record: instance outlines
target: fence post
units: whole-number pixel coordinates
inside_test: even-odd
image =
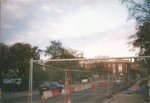
[[[111,88],[110,92],[112,95],[112,89],[111,89],[114,81],[113,80],[113,75],[110,71],[111,75],[111,76],[110,80],[111,78],[110,83],[110,90]]]
[[[108,85],[107,84],[108,94],[110,94],[110,73],[108,73],[108,77],[107,81]]]
[[[150,102],[150,76],[148,76],[148,85],[149,91],[148,89],[149,100]]]
[[[31,88],[31,84],[30,86],[31,82],[31,77],[30,79],[31,75],[30,77],[31,73],[31,62],[30,60],[29,72],[29,83],[28,87],[29,85],[28,92],[28,103],[30,103],[30,98]]]
[[[65,71],[65,93],[66,95],[66,89],[67,91],[66,87],[66,83],[67,73],[67,68]],[[66,96],[65,101],[67,103],[67,97],[68,96],[64,95]]]
[[[96,76],[95,80],[96,82],[95,82],[94,95],[94,103],[96,100],[96,90],[97,80],[97,73],[96,71]]]
[[[29,95],[30,99],[30,103],[32,103],[32,97],[33,85],[33,58],[31,58],[30,61],[30,75],[31,79],[29,80],[30,84],[29,83],[30,86],[30,90],[29,88],[30,91],[30,95],[29,93],[30,97]]]
[[[0,87],[0,103],[2,103],[2,92],[1,91],[2,89]]]
[[[128,87],[130,87],[130,83],[131,79],[129,74],[127,74],[128,76],[127,75],[128,79]]]

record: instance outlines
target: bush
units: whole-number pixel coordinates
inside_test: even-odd
[[[21,77],[21,88],[24,90],[28,90],[29,82],[29,77],[27,76],[23,76],[25,77]]]

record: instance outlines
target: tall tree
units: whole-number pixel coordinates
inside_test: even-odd
[[[143,0],[138,2],[137,0],[121,0],[122,4],[126,4],[128,11],[128,20],[133,19],[135,19],[137,23],[136,26],[136,32],[135,34],[130,36],[129,38],[131,41],[130,40],[129,45],[133,46],[132,50],[136,50],[134,49],[139,48],[138,56],[139,55],[150,56],[150,0]],[[150,69],[150,58],[146,58],[145,62],[146,62],[145,68],[146,67]],[[150,72],[149,73],[150,75]]]
[[[50,46],[47,47],[45,51],[45,56],[49,55],[51,59],[68,59],[73,58],[71,59],[76,58],[83,58],[83,52],[78,53],[77,51],[72,49],[68,49],[62,46],[62,43],[59,41],[57,41],[53,40],[55,41],[50,41]]]
[[[137,26],[142,25],[144,24],[142,23],[149,22],[150,20],[150,0],[140,0],[142,1],[134,0],[120,0],[122,4],[126,4],[128,11],[128,20],[133,19],[135,19],[137,23]]]
[[[9,65],[9,56],[10,58],[9,53],[9,46],[3,43],[0,43],[0,79],[1,77],[0,81],[0,85],[3,81],[3,77],[7,74]]]
[[[55,41],[50,41],[50,43],[51,45],[46,48],[45,52],[45,56],[49,55],[51,58],[52,59],[56,59],[60,58],[60,54],[61,56],[64,50],[64,47],[63,49],[62,45],[60,41],[57,41],[53,40]]]
[[[141,26],[138,26],[136,34],[129,36],[129,39],[134,39],[132,41],[127,44],[134,46],[132,47],[135,47],[131,49],[134,50],[136,49],[134,48],[139,48],[139,52],[138,55],[143,56],[141,55],[146,56],[150,55],[150,23],[146,22]]]
[[[122,0],[120,1],[124,4],[126,4],[128,11],[128,20],[133,19],[135,19],[137,23],[136,26],[136,30],[137,30],[135,34],[130,36],[129,38],[131,41],[129,42],[129,46],[130,45],[134,47],[130,50],[136,50],[134,49],[139,48],[140,50],[138,54],[141,55],[150,55],[150,0],[144,0],[140,2],[133,0]]]
[[[17,74],[18,76],[27,75],[28,75],[29,67],[30,58],[36,59],[34,60],[40,59],[40,55],[38,54],[42,51],[39,49],[38,50],[38,46],[36,46],[32,47],[30,44],[26,43],[16,43],[12,45],[9,47],[10,54],[10,58],[9,62],[10,62],[9,68],[14,70]]]
[[[45,55],[50,55],[51,59],[70,59],[79,58],[83,58],[83,52],[78,53],[77,51],[72,49],[68,49],[62,46],[62,43],[59,41],[57,41],[53,40],[55,41],[50,41],[51,45],[50,43],[50,46],[47,47],[45,51]],[[65,61],[61,62],[55,61],[53,62],[47,62],[46,65],[50,65],[51,66],[65,69],[76,70],[81,70],[81,65],[80,67],[79,61]],[[59,70],[60,71],[56,70],[53,70],[55,69],[51,70],[52,71],[48,72],[50,76],[50,80],[59,81],[61,78],[61,80],[65,78],[63,78],[64,76],[64,72]],[[73,76],[75,80],[79,79],[80,77],[80,75],[77,75],[74,71],[74,74],[72,71],[71,75],[73,79]]]

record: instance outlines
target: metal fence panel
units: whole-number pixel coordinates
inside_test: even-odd
[[[37,100],[34,99],[34,96],[37,95],[41,98],[43,97],[38,94],[34,94],[34,91],[38,90],[41,84],[45,82],[57,82],[64,85],[65,91],[68,89],[70,93],[67,97],[67,95],[62,95],[59,101],[53,99],[51,98],[47,100],[50,102],[56,102],[63,103],[67,101],[68,100],[68,96],[71,97],[71,101],[74,103],[80,103],[78,102],[86,103],[90,103],[103,100],[106,98],[111,97],[111,93],[112,94],[119,92],[123,90],[126,90],[134,85],[140,78],[142,79],[139,84],[139,87],[147,83],[148,79],[149,67],[147,63],[146,65],[145,58],[149,58],[147,57],[127,57],[125,58],[115,58],[93,59],[60,59],[44,61],[39,60],[31,60],[30,78],[29,89],[29,101],[37,102],[41,102],[41,99]],[[66,82],[67,84],[67,78],[68,80],[69,81],[69,85],[67,88]],[[69,77],[68,79],[67,77],[68,74],[67,70],[69,70]]]

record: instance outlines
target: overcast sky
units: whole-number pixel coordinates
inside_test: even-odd
[[[128,15],[127,8],[123,5],[117,0],[52,0],[48,1],[9,1],[1,2],[1,42],[10,45],[19,42],[29,43],[33,46],[39,46],[39,48],[44,50],[46,47],[50,45],[49,40],[60,40],[63,46],[69,48],[79,51],[84,51],[84,57],[89,58],[93,58],[99,55],[108,55],[111,57],[118,57],[135,56],[135,52],[130,52],[127,43],[128,41],[127,37],[135,33],[135,20],[126,21]],[[42,55],[41,58],[46,59]]]

